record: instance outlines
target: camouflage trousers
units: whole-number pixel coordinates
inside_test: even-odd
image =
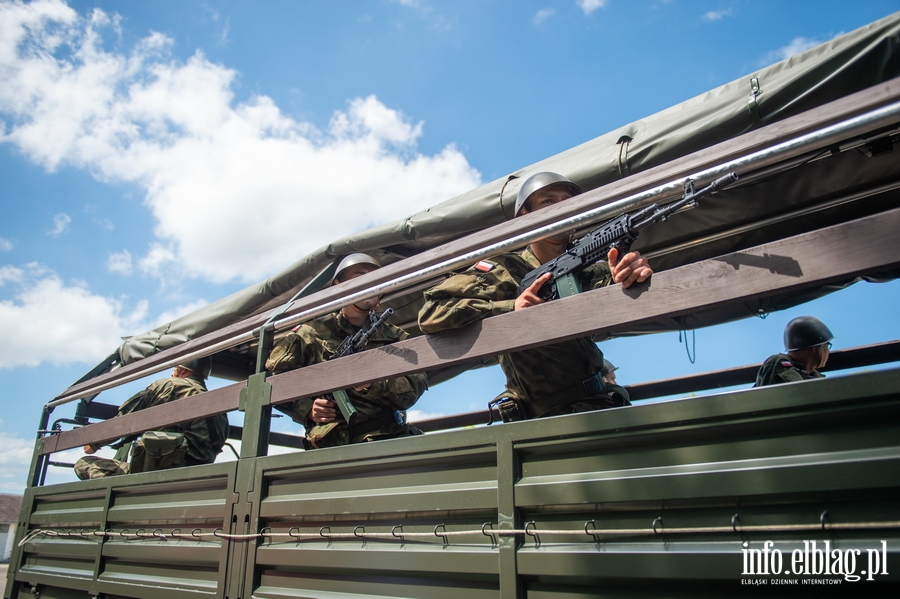
[[[86,456],[79,459],[74,466],[74,470],[79,479],[84,480],[102,478],[113,476],[128,474],[130,470],[129,464],[121,461],[93,456]]]

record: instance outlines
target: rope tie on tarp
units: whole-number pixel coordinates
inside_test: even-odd
[[[39,537],[71,539],[76,538],[93,539],[102,538],[132,540],[154,540],[158,541],[179,540],[212,541],[217,538],[232,541],[245,541],[283,538],[287,541],[338,540],[350,540],[383,539],[404,542],[408,539],[440,538],[446,547],[452,537],[482,535],[490,538],[493,546],[500,537],[531,537],[537,547],[541,544],[540,537],[586,535],[599,544],[602,536],[613,537],[618,536],[728,533],[735,534],[815,531],[817,532],[900,528],[900,521],[866,522],[833,522],[828,519],[827,512],[823,512],[818,522],[806,524],[768,525],[742,525],[739,514],[735,514],[727,525],[703,527],[664,527],[662,516],[656,517],[647,528],[597,528],[595,520],[586,521],[581,529],[538,529],[536,522],[530,521],[521,529],[494,529],[494,523],[486,522],[479,529],[447,530],[446,524],[437,524],[431,532],[404,532],[402,524],[393,526],[389,532],[366,532],[364,525],[357,525],[349,532],[333,532],[329,526],[322,526],[317,532],[301,532],[297,525],[284,532],[273,532],[269,526],[257,533],[239,534],[226,534],[220,526],[209,533],[195,527],[189,534],[177,528],[165,534],[161,528],[151,530],[140,528],[132,533],[128,528],[119,531],[34,529],[28,532],[18,544],[19,548]]]

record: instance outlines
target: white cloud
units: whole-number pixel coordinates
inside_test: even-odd
[[[70,217],[64,213],[61,213],[54,215],[54,228],[47,232],[48,235],[53,236],[58,236],[66,230],[71,221]]]
[[[22,269],[7,266],[0,269],[0,280],[16,284],[18,293],[11,300],[0,300],[0,338],[5,340],[0,346],[0,368],[11,368],[19,366],[35,366],[43,362],[60,363],[94,363],[106,356],[121,343],[121,336],[146,329],[147,302],[141,301],[129,312],[122,300],[92,294],[83,286],[65,284],[58,275],[36,264],[31,264]]]
[[[0,137],[49,170],[66,164],[87,170],[102,180],[132,182],[145,189],[145,202],[155,218],[156,241],[137,265],[144,273],[174,276],[169,266],[177,266],[177,273],[218,282],[237,280],[248,282],[264,278],[336,238],[405,216],[479,185],[481,176],[452,144],[432,156],[416,151],[424,127],[371,96],[351,100],[346,108],[335,113],[325,131],[283,115],[271,99],[263,95],[235,104],[232,88],[236,72],[208,61],[200,51],[183,63],[167,53],[172,40],[153,32],[125,55],[105,51],[102,36],[118,22],[96,9],[89,18],[82,18],[55,0],[26,5],[0,4],[0,117],[7,120]]]
[[[130,275],[132,271],[132,256],[128,250],[123,250],[123,251],[110,254],[107,263],[107,267],[109,271],[125,275]]]
[[[35,439],[24,439],[16,435],[0,430],[0,446],[3,450],[0,454],[0,493],[22,494],[25,489],[27,476],[33,452]]]
[[[821,44],[827,40],[821,40],[799,36],[795,38],[787,45],[776,50],[772,53],[772,57],[776,60],[782,60],[803,52]]]
[[[0,251],[10,251],[13,247],[13,246],[12,242],[6,239],[7,238],[0,237]]]
[[[844,34],[844,32],[840,32],[826,39],[809,38],[801,36],[796,37],[788,44],[775,50],[768,52],[759,62],[760,66],[765,66],[787,59]]]
[[[538,11],[533,18],[533,22],[536,26],[541,23],[555,14],[555,9],[551,8],[546,8]]]
[[[99,226],[107,230],[111,231],[115,229],[115,226],[110,219],[106,218],[98,218],[96,217],[91,220],[95,225]]]
[[[4,448],[0,455],[0,466],[5,466],[21,464],[25,465],[30,464],[34,446],[34,440],[29,440],[23,439],[15,435],[0,431],[0,445]]]
[[[605,6],[606,4],[606,0],[577,0],[577,5],[583,10],[586,15],[590,15],[592,13],[596,10]]]
[[[0,286],[3,286],[7,281],[14,282],[18,282],[22,280],[23,274],[22,270],[12,266],[8,265],[0,267]]]
[[[727,17],[733,16],[733,9],[730,8],[713,11],[710,11],[704,14],[702,18],[708,21],[718,21],[723,19]]]
[[[174,251],[157,243],[153,243],[146,256],[139,261],[139,266],[142,272],[157,277],[162,277],[163,272],[167,266],[175,262],[177,257]]]
[[[441,413],[432,413],[426,412],[416,409],[411,409],[407,411],[407,420],[414,423],[419,421],[442,417],[446,415]]]

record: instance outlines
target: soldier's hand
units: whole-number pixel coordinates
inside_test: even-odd
[[[88,454],[92,454],[96,453],[97,449],[97,448],[89,444],[83,447],[83,449],[84,453]]]
[[[524,291],[516,298],[514,305],[514,310],[519,310],[543,303],[544,301],[538,294],[542,286],[552,278],[552,273],[546,273],[537,279]]]
[[[652,269],[649,265],[648,261],[638,252],[629,252],[619,259],[619,252],[617,248],[611,248],[608,253],[608,262],[610,269],[613,282],[622,284],[623,288],[627,288],[635,282],[642,282],[648,279],[653,273]]]
[[[315,423],[320,424],[332,422],[336,420],[336,405],[334,401],[323,398],[316,398],[310,411],[309,418]]]

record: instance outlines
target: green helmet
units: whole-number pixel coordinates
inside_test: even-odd
[[[375,268],[380,268],[381,266],[375,259],[368,255],[363,253],[354,253],[348,255],[340,261],[332,280],[332,284],[338,281],[343,271],[353,266],[360,264],[369,264],[375,266]]]
[[[575,195],[582,193],[581,188],[566,177],[560,174],[552,172],[539,172],[528,177],[520,187],[516,198],[514,215],[518,216],[521,209],[533,193],[551,185],[561,184],[565,186]]]
[[[811,316],[801,316],[790,321],[786,326],[784,330],[784,345],[787,352],[795,351],[813,347],[827,343],[834,338],[833,334],[823,322],[816,318]]]
[[[205,380],[210,375],[212,367],[212,357],[206,357],[199,359],[181,362],[177,366],[190,370],[195,376]]]

